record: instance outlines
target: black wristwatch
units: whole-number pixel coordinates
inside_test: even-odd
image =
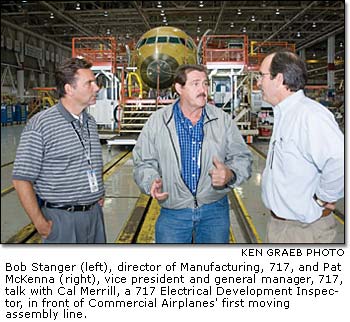
[[[314,194],[313,198],[315,201],[320,207],[324,208],[327,203],[328,202],[323,201],[318,198],[316,194]]]

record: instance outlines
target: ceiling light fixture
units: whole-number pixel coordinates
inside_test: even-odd
[[[157,8],[162,8],[162,6],[161,1],[158,1]]]
[[[80,4],[78,1],[76,4],[76,10],[80,10],[81,8],[80,9]]]
[[[239,15],[243,14],[241,12],[241,9],[237,9],[237,14]]]
[[[50,15],[50,19],[54,19],[54,15],[51,11]]]
[[[230,27],[233,28],[234,27],[234,23],[232,22],[231,21]]]
[[[108,17],[108,12],[106,11],[104,11],[104,16],[107,17]]]
[[[300,32],[297,32],[297,37],[301,37],[301,36]]]
[[[275,14],[278,15],[280,14],[279,9],[277,7],[276,12]]]
[[[252,15],[251,20],[253,23],[255,21],[255,17],[256,16]]]
[[[202,7],[200,8],[204,7],[204,5],[203,1],[199,1],[199,7]]]
[[[162,8],[160,15],[163,16],[165,15],[165,12]]]
[[[200,15],[198,18],[198,22],[202,22],[202,17]]]

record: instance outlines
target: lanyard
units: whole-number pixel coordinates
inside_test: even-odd
[[[92,169],[92,165],[90,156],[91,152],[91,148],[90,133],[88,125],[88,121],[86,124],[88,134],[89,148],[88,150],[84,143],[82,138],[78,131],[75,127],[73,121],[71,124],[82,146],[84,150],[85,155],[88,163],[91,169]],[[84,131],[83,127],[82,126],[82,131]]]

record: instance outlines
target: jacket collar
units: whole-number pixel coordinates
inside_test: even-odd
[[[204,123],[205,123],[209,122],[218,118],[217,114],[215,112],[216,107],[212,105],[208,104],[207,103],[204,107],[205,111],[204,119]],[[164,115],[164,119],[166,124],[168,124],[171,120],[173,118],[174,112],[174,105],[179,102],[179,99],[172,104],[166,108],[165,107]]]

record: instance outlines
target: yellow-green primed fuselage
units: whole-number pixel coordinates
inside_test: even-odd
[[[143,84],[150,88],[163,89],[171,87],[174,77],[175,70],[181,65],[186,64],[195,64],[197,61],[197,51],[196,46],[192,38],[183,31],[174,27],[157,27],[143,34],[137,44],[133,54],[132,65],[138,67],[136,71],[140,76]]]

